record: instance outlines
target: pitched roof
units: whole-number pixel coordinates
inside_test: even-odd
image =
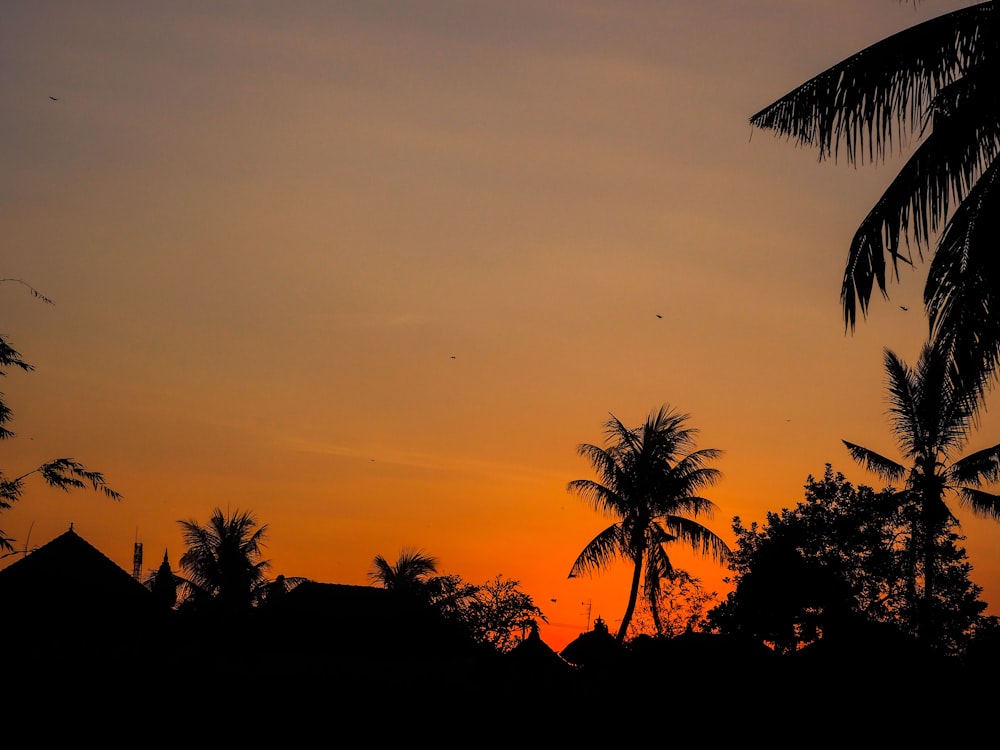
[[[615,636],[611,635],[605,623],[601,618],[597,618],[592,630],[581,634],[566,646],[559,654],[562,658],[571,664],[582,666],[593,665],[607,665],[615,662],[623,658],[626,652],[624,645],[617,640]]]
[[[71,613],[75,616],[92,615],[106,617],[128,612],[143,613],[152,611],[156,605],[151,592],[119,566],[71,529],[0,571],[0,598],[10,618],[18,620],[52,616],[61,613]]]
[[[542,640],[537,627],[533,627],[526,638],[519,643],[505,655],[508,662],[530,669],[550,670],[558,672],[571,672],[573,667]]]

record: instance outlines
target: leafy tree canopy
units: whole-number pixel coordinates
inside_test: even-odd
[[[383,587],[397,592],[414,602],[431,610],[479,644],[487,645],[501,652],[509,651],[528,635],[531,629],[546,619],[540,608],[536,606],[531,596],[521,590],[519,581],[498,575],[480,585],[469,583],[456,574],[437,574],[438,559],[417,548],[404,548],[396,562],[391,563],[381,555],[375,557],[369,573],[370,579]]]
[[[673,638],[687,632],[705,632],[710,628],[705,617],[711,606],[718,603],[718,593],[704,588],[702,580],[679,568],[675,568],[657,582],[660,589],[654,594],[657,605],[657,617],[653,616],[649,596],[640,599],[627,635],[630,641],[640,635],[659,636]]]
[[[805,499],[793,508],[768,513],[764,524],[744,525],[738,516],[732,523],[737,542],[730,563],[732,574],[726,581],[736,585],[724,601],[707,614],[712,627],[724,633],[742,635],[765,642],[780,652],[790,652],[826,637],[848,637],[853,628],[874,623],[889,625],[904,636],[916,634],[920,591],[913,577],[912,515],[920,510],[913,504],[901,506],[892,488],[877,492],[866,486],[854,486],[827,464],[822,479],[809,476],[805,485]],[[939,534],[938,582],[934,611],[940,648],[951,653],[960,652],[980,623],[985,604],[978,599],[982,589],[969,580],[970,566],[953,521]]]

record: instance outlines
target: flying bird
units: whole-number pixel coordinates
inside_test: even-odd
[[[53,96],[49,96],[49,99],[53,101],[58,101],[58,98]]]
[[[661,314],[656,314],[656,317],[662,319],[663,315]]]
[[[904,311],[908,311],[910,309],[906,306],[902,305],[900,305],[900,309]]]

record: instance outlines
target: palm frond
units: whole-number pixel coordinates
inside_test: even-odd
[[[976,120],[963,129],[957,126],[968,122],[967,118],[953,118],[930,132],[897,174],[857,229],[850,245],[841,292],[841,300],[847,326],[852,329],[856,326],[858,309],[866,317],[875,283],[884,298],[888,296],[887,259],[891,260],[894,276],[898,280],[900,263],[915,264],[908,238],[913,238],[918,260],[923,260],[924,252],[945,222],[952,204],[963,200],[997,153],[999,126],[994,115],[989,132]]]
[[[722,480],[723,474],[718,468],[705,466],[706,462],[722,455],[722,451],[711,449],[705,449],[685,456],[667,472],[666,483],[668,492],[676,496],[682,496],[695,493],[714,485]]]
[[[913,384],[912,395],[916,416],[922,427],[920,438],[926,446],[932,446],[942,456],[948,458],[965,444],[970,429],[975,419],[975,411],[972,401],[961,396],[951,375],[951,368],[944,351],[931,340],[923,346],[912,374]]]
[[[712,519],[719,508],[712,500],[696,495],[677,496],[667,503],[663,503],[663,507],[657,507],[666,515],[684,515],[694,518],[703,517],[707,519]]]
[[[775,130],[798,144],[818,148],[821,159],[828,157],[838,158],[842,146],[850,163],[883,160],[893,147],[904,145],[903,133],[916,130],[935,95],[943,88],[959,78],[964,68],[982,56],[980,28],[990,19],[993,3],[983,3],[939,16],[892,35],[850,56],[817,75],[751,117],[750,122],[755,127]]]
[[[676,515],[668,515],[662,518],[663,525],[667,532],[675,537],[678,542],[686,544],[693,550],[718,562],[724,562],[730,558],[730,549],[723,539],[703,525],[692,519]]]
[[[908,473],[906,467],[873,451],[847,441],[842,441],[855,461],[862,465],[865,469],[888,481],[893,482],[903,479]]]
[[[986,482],[992,483],[1000,481],[1000,444],[975,452],[960,459],[951,464],[949,471],[949,477],[953,482],[964,485],[972,485],[977,487]]]
[[[621,524],[613,524],[605,529],[590,541],[574,562],[567,577],[578,577],[582,575],[588,575],[607,567],[614,561],[623,557],[622,551],[625,547],[623,530]]]
[[[577,453],[590,463],[601,482],[605,484],[610,484],[614,482],[621,471],[617,456],[614,451],[590,444],[582,444],[577,447]]]
[[[1000,232],[1000,159],[995,159],[953,214],[942,235],[929,269],[925,290],[925,299],[933,340],[946,352],[953,367],[958,389],[977,403],[981,402],[987,386],[996,374],[1000,352],[1000,322],[996,313],[1000,306],[1000,260],[996,250]]]
[[[627,504],[617,492],[596,481],[584,479],[570,481],[566,487],[570,493],[575,494],[585,501],[596,511],[607,517],[620,517],[625,514]]]
[[[379,554],[373,560],[372,565],[368,573],[368,577],[385,588],[389,588],[389,583],[392,579],[393,573],[393,568],[386,558]]]
[[[979,516],[1000,520],[1000,495],[995,494],[971,487],[963,487],[958,490],[961,504],[972,509],[975,514]]]
[[[927,435],[926,426],[921,414],[921,392],[916,374],[908,365],[887,347],[884,351],[884,361],[889,407],[889,415],[899,447],[904,456],[910,458],[915,454],[916,446],[927,444]]]

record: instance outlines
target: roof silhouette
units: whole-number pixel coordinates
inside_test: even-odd
[[[560,652],[560,656],[573,665],[602,667],[617,663],[625,656],[625,648],[609,631],[605,622],[599,616],[595,621],[592,630],[581,634]]]
[[[508,661],[522,668],[533,670],[543,670],[557,673],[567,673],[572,671],[573,667],[542,640],[536,625],[532,627],[527,637],[519,643],[507,653],[506,657]]]
[[[71,529],[0,571],[0,597],[8,608],[12,609],[22,603],[29,605],[31,610],[74,609],[77,613],[151,607],[153,603],[150,592],[127,572]]]

